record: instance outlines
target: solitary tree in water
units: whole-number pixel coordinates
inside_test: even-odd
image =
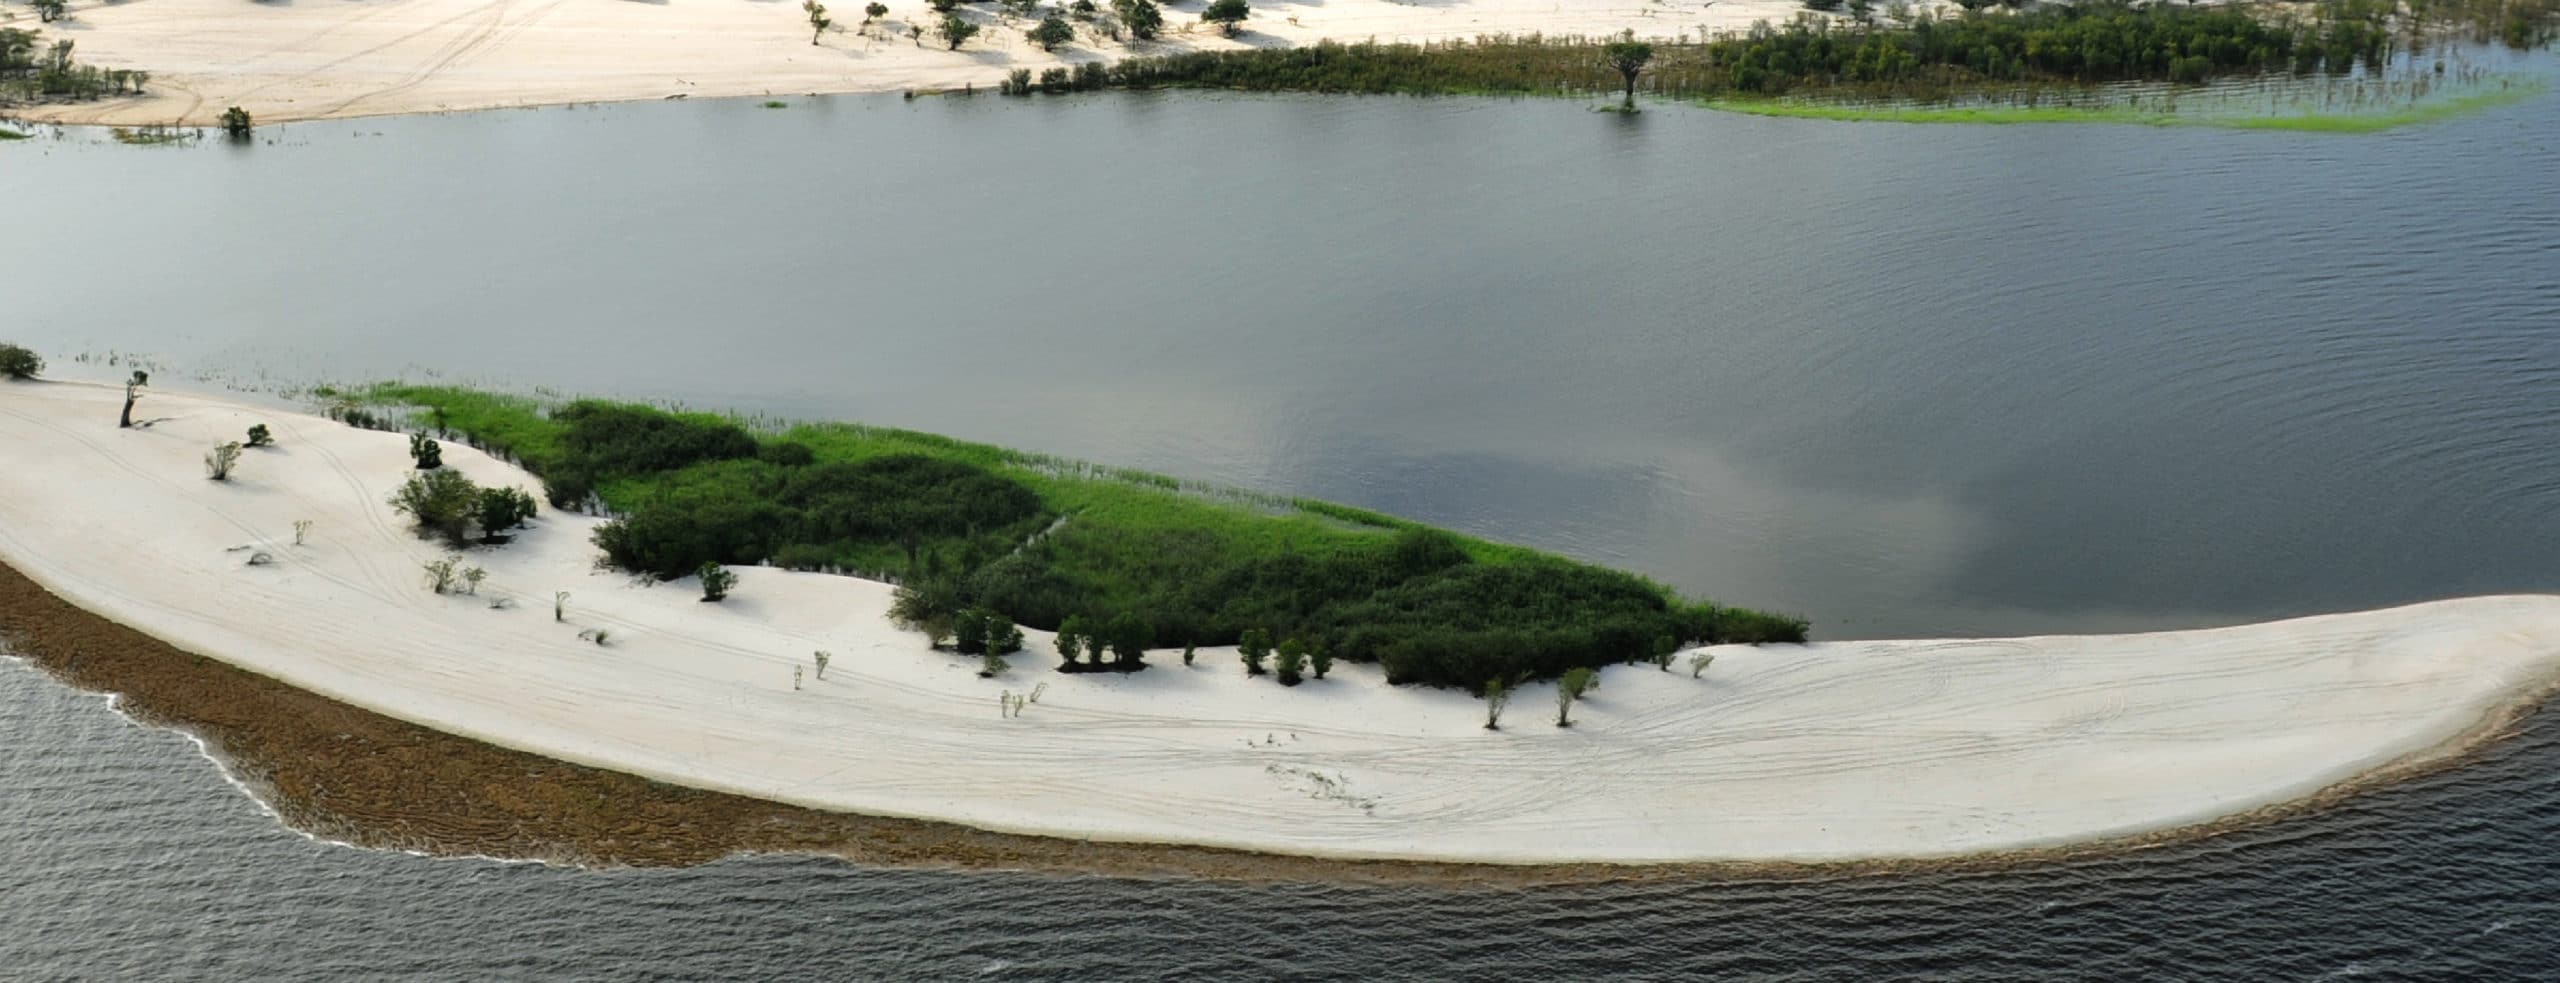
[[[219,117],[220,126],[228,136],[234,139],[245,139],[252,133],[254,124],[250,115],[244,108],[233,106],[226,109]]]
[[[141,370],[134,370],[125,388],[125,398],[119,424],[120,428],[129,428],[133,426],[131,411],[140,397],[140,390],[148,384],[148,374]]]
[[[1648,43],[1635,41],[1631,29],[1623,34],[1621,40],[1608,43],[1604,48],[1604,57],[1610,65],[1623,75],[1625,86],[1624,108],[1634,110],[1633,97],[1639,75],[1652,59],[1654,54],[1653,46]]]

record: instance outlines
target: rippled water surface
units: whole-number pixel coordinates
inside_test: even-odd
[[[127,724],[97,696],[62,688],[19,663],[0,664],[0,978],[13,980],[361,978],[651,980],[1330,978],[1414,981],[1615,977],[1804,979],[2069,977],[2098,979],[2549,978],[2560,971],[2560,854],[2560,722],[2547,712],[2478,763],[2365,797],[2330,813],[2199,844],[2000,874],[1493,891],[1297,886],[862,870],[829,860],[755,857],[681,870],[595,872],[403,855],[322,845],[278,827],[176,734]]]
[[[420,374],[904,425],[1280,492],[1316,494],[1643,570],[1717,599],[1807,612],[1828,637],[2148,628],[2225,622],[2560,584],[2560,99],[2370,138],[2063,126],[1999,128],[1816,124],[1663,110],[1627,120],[1562,102],[1140,97],[1027,100],[795,99],[787,112],[728,102],[281,126],[258,146],[126,147],[79,137],[0,145],[0,268],[12,272],[0,334],[55,356],[135,350],[235,383]],[[799,858],[742,859],[684,871],[576,871],[340,849],[280,829],[177,735],[126,725],[100,699],[0,666],[0,979],[579,979],[1331,977],[1406,979],[1633,977],[2551,978],[2560,972],[2560,726],[2546,714],[2484,761],[2306,818],[2199,845],[1993,875],[1477,892],[872,871]]]

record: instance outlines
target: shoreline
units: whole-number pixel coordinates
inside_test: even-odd
[[[1123,843],[991,832],[950,823],[823,811],[676,785],[506,749],[362,710],[173,646],[72,604],[0,560],[0,644],[59,684],[115,697],[114,711],[144,725],[177,730],[198,742],[207,758],[288,828],[327,842],[441,858],[594,867],[693,866],[745,854],[804,855],[884,868],[1138,878],[1188,877],[1263,883],[1319,883],[1497,889],[1721,879],[1805,880],[1901,874],[1986,872],[2097,859],[2204,840],[2312,815],[2413,778],[2460,766],[2511,735],[2560,691],[2560,678],[2484,716],[2452,739],[2311,795],[2196,824],[2080,844],[1945,857],[1801,863],[1756,862],[1515,864],[1321,858],[1169,844]]]
[[[861,631],[848,692],[803,695],[772,683],[763,635],[805,605],[758,608],[750,623],[705,636],[700,619],[730,617],[667,589],[575,602],[649,634],[610,649],[485,636],[503,615],[433,597],[377,561],[406,537],[371,529],[334,574],[307,553],[331,611],[362,622],[357,630],[307,636],[308,600],[244,578],[231,558],[167,581],[184,599],[134,585],[237,540],[244,515],[220,510],[212,538],[182,515],[208,495],[357,495],[356,514],[379,509],[337,452],[399,458],[399,437],[276,412],[289,452],[321,455],[340,468],[312,485],[258,490],[163,478],[123,505],[95,490],[200,453],[181,427],[230,432],[245,417],[239,404],[161,392],[146,407],[183,410],[146,433],[112,431],[113,389],[52,383],[1,389],[0,430],[41,421],[37,404],[60,399],[76,419],[14,433],[12,442],[70,472],[99,456],[119,469],[0,483],[63,546],[49,549],[24,522],[0,524],[20,584],[0,598],[0,624],[38,664],[84,688],[136,692],[136,711],[187,726],[263,781],[294,825],[368,845],[579,861],[691,864],[742,850],[834,853],[860,862],[1311,879],[1561,882],[1647,876],[1833,874],[2068,857],[2180,840],[2287,815],[2462,757],[2539,704],[2560,676],[2559,597],[2489,598],[2215,630],[2128,636],[1868,643],[1720,650],[1716,682],[1742,691],[1711,702],[1677,674],[1618,668],[1579,728],[1553,731],[1528,708],[1497,738],[1482,736],[1480,705],[1462,695],[1371,687],[1357,675],[1300,692],[1246,681],[1214,650],[1204,671],[1162,665],[1127,682],[1022,671],[1059,689],[1019,739],[996,736],[974,705],[995,687],[904,634],[832,622],[828,638]],[[881,603],[851,578],[750,570],[749,596]],[[319,703],[291,712],[223,716],[184,692],[242,691],[248,682]],[[591,550],[556,536],[472,555],[494,566],[515,550],[583,566]],[[1313,729],[1317,744],[1235,751],[1231,729]],[[1389,810],[1363,817],[1307,787],[1320,768]],[[94,615],[38,586],[48,571],[66,581],[110,599]],[[180,665],[230,670],[154,696],[145,684]],[[140,531],[84,510],[138,508],[163,523]],[[95,670],[117,644],[159,653],[158,661]],[[1954,819],[1990,808],[2021,809],[2005,831]],[[274,733],[279,719],[339,722],[324,735]],[[333,746],[359,722],[378,737],[363,754]],[[1563,781],[1591,804],[1520,797]],[[812,735],[850,724],[849,747],[802,747]],[[1091,742],[1058,779],[1053,743]],[[381,520],[321,511],[333,533]],[[1897,722],[1903,704],[1958,703]],[[1555,828],[1585,832],[1587,843],[1556,843]],[[140,468],[107,448],[157,455]],[[181,646],[148,640],[155,619]],[[385,789],[345,777],[388,772]],[[916,763],[874,760],[911,747]],[[290,462],[262,457],[267,480]],[[751,723],[812,713],[761,731]]]
[[[245,5],[233,0],[154,0],[149,5],[75,0],[60,24],[40,24],[20,8],[0,12],[0,24],[75,37],[82,63],[152,72],[147,96],[17,107],[9,114],[30,124],[211,126],[226,106],[241,105],[259,123],[685,98],[774,97],[995,87],[1011,69],[1041,70],[1143,55],[1306,45],[1322,40],[1432,41],[1493,34],[1612,35],[1627,29],[1647,37],[1743,29],[1758,18],[1782,23],[1801,8],[1790,0],[1721,0],[1705,7],[1521,0],[1461,0],[1424,6],[1381,0],[1257,1],[1240,37],[1228,39],[1200,20],[1202,0],[1178,0],[1163,7],[1164,32],[1157,41],[1114,41],[1081,22],[1076,40],[1045,53],[1023,37],[1033,22],[974,5],[960,11],[983,30],[956,52],[906,37],[908,27],[940,18],[918,0],[894,2],[878,27],[863,31],[861,0],[834,4],[834,25],[814,43],[805,16],[796,4],[718,4],[708,0],[568,4],[558,0],[384,0],[366,4]]]

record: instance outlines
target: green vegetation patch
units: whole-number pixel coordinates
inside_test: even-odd
[[[1703,103],[1713,110],[1761,116],[1821,120],[1975,124],[2096,123],[2341,133],[2369,133],[2462,116],[2523,101],[2548,90],[2543,79],[2500,79],[2500,88],[2369,112],[2243,115],[2149,110],[2129,107],[1987,106],[1877,106],[1785,101],[1722,100]]]
[[[910,431],[848,424],[808,424],[751,430],[728,417],[585,399],[561,404],[451,387],[379,385],[339,400],[331,415],[368,427],[429,427],[518,462],[541,477],[554,504],[605,509],[617,517],[599,529],[596,542],[616,566],[667,578],[690,574],[705,564],[763,564],[893,579],[934,604],[937,616],[979,608],[1028,626],[1053,630],[1069,620],[1131,623],[1162,645],[1225,645],[1256,629],[1354,660],[1385,662],[1394,681],[1463,686],[1649,657],[1662,642],[1803,641],[1804,621],[1687,601],[1648,579],[1515,547],[1476,540],[1344,505],[1190,486],[1164,475],[1105,467]]]
[[[1799,19],[1779,28],[1762,24],[1743,34],[1650,43],[1632,88],[1659,96],[1698,100],[1769,98],[1792,93],[1933,98],[1992,82],[2072,84],[2133,80],[2199,82],[2221,76],[2274,71],[2337,71],[2381,65],[2390,50],[2389,12],[2360,0],[2330,0],[2309,17],[2270,18],[2238,5],[2138,5],[2120,0],[2092,0],[2086,3],[2041,5],[2018,12],[1971,11],[1944,17],[1923,13],[1895,23]],[[1584,94],[1612,91],[1629,84],[1606,38],[1529,35],[1417,44],[1323,44],[1290,48],[1198,52],[1128,59],[1109,67],[1112,85],[1389,94]]]

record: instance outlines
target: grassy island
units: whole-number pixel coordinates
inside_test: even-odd
[[[729,417],[594,400],[558,403],[458,388],[385,384],[333,397],[332,415],[360,426],[445,432],[538,474],[553,505],[613,514],[595,536],[609,563],[665,579],[691,575],[705,564],[762,564],[896,581],[942,614],[979,608],[1034,628],[1054,631],[1069,620],[1134,622],[1154,646],[1234,645],[1252,631],[1295,640],[1343,660],[1380,663],[1391,681],[1467,687],[1642,659],[1690,643],[1804,641],[1804,620],[1683,599],[1665,586],[1640,577],[1335,504],[1200,487],[1161,475],[1104,467],[903,430],[837,423],[750,428]]]

